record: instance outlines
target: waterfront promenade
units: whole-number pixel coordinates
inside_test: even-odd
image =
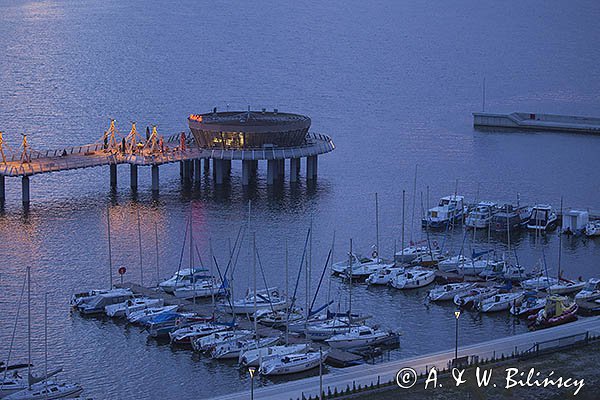
[[[434,366],[440,370],[447,367],[454,357],[454,348],[445,351],[389,362],[373,365],[359,365],[323,375],[323,389],[327,394],[328,388],[333,392],[336,387],[338,392],[352,386],[377,384],[378,380],[383,384],[396,379],[397,372],[403,368],[413,368],[419,375]],[[538,343],[563,338],[568,336],[581,334],[600,335],[600,316],[590,318],[583,318],[578,321],[552,328],[506,337],[471,345],[461,346],[458,351],[458,357],[467,357],[477,356],[481,359],[494,357],[507,356],[533,348]],[[319,390],[319,376],[307,378],[255,389],[254,398],[264,400],[302,399],[303,394],[306,398],[318,396]],[[240,400],[249,398],[249,391],[215,397],[219,400]],[[418,340],[417,336],[411,336],[408,331],[405,336],[406,340]],[[404,389],[398,388],[399,394]]]

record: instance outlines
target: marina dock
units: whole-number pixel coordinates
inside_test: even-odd
[[[570,132],[600,134],[600,118],[594,117],[574,116],[515,112],[510,114],[477,112],[473,114],[474,121],[473,122],[475,127],[484,127],[507,128],[533,130]]]
[[[336,388],[338,393],[349,387],[375,385],[379,382],[384,383],[394,381],[399,370],[409,367],[414,369],[418,375],[435,366],[439,371],[447,367],[454,358],[454,349],[375,365],[362,365],[348,368],[323,375],[323,388],[326,393],[330,390],[332,394]],[[466,346],[460,346],[458,350],[459,358],[465,357],[482,359],[495,357],[507,356],[539,348],[539,344],[543,342],[552,341],[577,335],[584,337],[600,335],[600,317],[592,317],[556,327],[517,335]],[[318,398],[319,388],[319,376],[258,388],[254,390],[255,398],[263,400],[301,399],[310,397]],[[215,397],[219,400],[240,400],[249,398],[248,391]]]

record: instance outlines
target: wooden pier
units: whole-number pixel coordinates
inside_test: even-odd
[[[303,145],[289,148],[273,147],[250,149],[220,148],[202,148],[195,141],[192,135],[181,133],[165,138],[159,136],[155,128],[143,140],[138,133],[134,123],[128,136],[118,137],[113,120],[99,142],[78,146],[39,151],[32,149],[25,134],[19,151],[10,151],[0,131],[0,202],[5,201],[5,177],[22,179],[22,202],[27,205],[30,201],[30,177],[36,175],[71,170],[105,166],[110,167],[110,186],[117,187],[117,165],[128,164],[130,167],[130,187],[137,190],[137,167],[152,167],[152,192],[159,193],[159,166],[166,164],[179,162],[182,180],[199,182],[202,169],[209,172],[211,160],[215,185],[223,185],[231,170],[232,161],[242,161],[242,185],[248,185],[252,176],[256,174],[259,160],[267,163],[268,175],[267,184],[272,185],[283,180],[285,172],[285,160],[289,160],[290,170],[290,182],[296,182],[299,176],[302,157],[306,160],[306,179],[310,181],[317,178],[317,156],[334,150],[335,146],[330,136],[308,132]]]

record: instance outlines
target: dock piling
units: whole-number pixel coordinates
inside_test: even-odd
[[[218,186],[223,184],[224,170],[224,164],[222,159],[213,159],[213,166],[215,177],[215,182]]]
[[[249,185],[250,176],[252,168],[252,161],[250,160],[243,160],[242,163],[242,185],[245,186]]]
[[[152,190],[154,193],[158,193],[159,189],[159,166],[155,164],[151,166],[152,182]]]
[[[113,189],[114,188],[117,186],[117,164],[110,164],[110,185]]]
[[[277,169],[276,160],[267,160],[267,185],[273,185],[275,180],[275,177],[277,173]]]
[[[0,203],[3,203],[5,200],[5,177],[4,175],[0,175]]]
[[[138,166],[135,164],[130,164],[130,186],[132,190],[137,190],[138,184]]]
[[[295,184],[298,180],[299,169],[300,163],[300,159],[296,158],[291,158],[290,161],[290,182]]]
[[[202,172],[201,163],[201,159],[195,159],[194,161],[193,159],[194,167],[194,173],[195,171],[194,177],[194,181],[197,183],[199,183],[201,179],[201,170]]]

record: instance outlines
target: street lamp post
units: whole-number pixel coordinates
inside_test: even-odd
[[[455,352],[454,363],[455,367],[457,365],[458,353],[458,345],[459,319],[461,312],[462,311],[458,310],[454,312],[455,318]]]
[[[251,379],[251,400],[255,399],[254,398],[254,376],[256,369],[255,367],[249,367],[248,369]]]
[[[323,369],[322,371],[323,363],[323,359],[322,350],[320,347],[319,349],[320,362],[319,367],[319,380],[320,378],[319,387],[319,397],[317,397],[321,400],[323,399]]]

